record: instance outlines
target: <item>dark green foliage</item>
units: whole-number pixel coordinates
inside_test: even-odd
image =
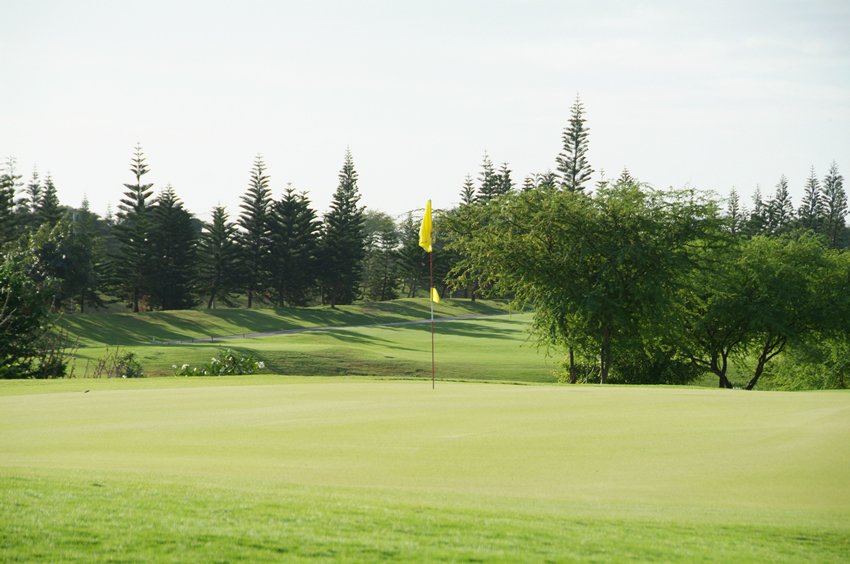
[[[190,308],[195,302],[192,292],[192,288],[196,274],[196,250],[197,240],[191,214],[186,210],[170,185],[160,194],[151,209],[151,230],[150,301],[152,307],[166,310]]]
[[[244,277],[243,286],[248,296],[248,308],[252,307],[255,295],[262,290],[263,282],[267,277],[267,261],[269,253],[269,211],[272,201],[269,180],[262,157],[257,155],[252,171],[248,189],[242,197],[241,212],[238,223],[241,228],[240,241],[241,271]]]
[[[88,297],[94,292],[96,273],[95,274],[94,242],[91,235],[81,224],[67,220],[61,220],[54,225],[45,223],[29,237],[29,251],[36,258],[43,276],[51,280],[52,306],[57,309],[63,308],[73,310],[76,303],[80,303],[84,296]]]
[[[645,192],[633,184],[619,184],[601,189],[593,199],[579,191],[548,192],[532,190],[505,199],[498,205],[473,206],[453,223],[462,227],[451,246],[464,257],[455,270],[461,286],[474,276],[503,294],[514,295],[518,304],[535,308],[535,329],[542,340],[552,345],[597,350],[601,382],[606,382],[610,370],[624,360],[634,339],[663,336],[678,287],[676,272],[690,264],[693,242],[702,240],[719,221],[716,206],[687,192],[662,194]]]
[[[339,174],[339,184],[334,194],[330,210],[323,220],[320,253],[320,277],[323,287],[323,302],[329,303],[332,307],[338,304],[350,304],[358,295],[358,284],[361,280],[365,250],[365,244],[363,230],[363,209],[358,205],[360,196],[357,184],[357,175],[350,150],[347,149],[343,166]]]
[[[269,283],[274,303],[279,306],[300,306],[307,305],[313,295],[318,274],[317,263],[319,224],[315,210],[311,208],[309,200],[305,193],[296,193],[292,187],[288,187],[281,198],[272,205],[269,221],[270,228]]]
[[[212,221],[204,226],[199,245],[199,270],[197,282],[198,291],[204,296],[208,295],[207,308],[214,308],[219,298],[228,304],[229,297],[238,287],[239,250],[238,248],[236,226],[228,220],[227,212],[222,206],[213,208]]]
[[[397,298],[400,281],[400,270],[398,262],[398,248],[400,240],[400,234],[391,217],[384,213],[373,211],[366,211],[364,218],[364,233],[366,245],[366,254],[364,264],[363,294],[365,299],[373,301],[383,301]]]
[[[417,291],[422,285],[423,278],[427,287],[428,268],[427,263],[428,259],[427,254],[419,245],[419,222],[414,219],[412,213],[408,215],[399,225],[400,246],[397,252],[397,265],[403,288],[406,297],[414,297]]]
[[[135,184],[125,184],[126,191],[120,202],[118,216],[114,231],[117,247],[112,259],[115,291],[123,298],[127,299],[134,312],[140,311],[140,306],[148,295],[151,281],[150,272],[152,259],[150,239],[151,229],[151,220],[148,200],[152,194],[152,184],[142,184],[142,177],[149,172],[141,147],[137,145],[131,164],[130,170],[135,178]]]
[[[583,105],[578,95],[571,109],[571,116],[568,124],[565,128],[562,137],[562,150],[556,158],[556,169],[560,177],[560,182],[563,189],[575,192],[584,190],[584,185],[590,178],[593,172],[587,158],[589,128],[585,125],[584,110]]]
[[[481,167],[481,172],[479,176],[479,186],[476,200],[481,201],[487,201],[501,194],[502,182],[495,170],[494,165],[485,151]]]
[[[754,192],[753,199],[753,207],[750,213],[747,221],[744,227],[744,232],[749,235],[764,233],[767,228],[768,218],[768,206],[763,200],[762,194],[759,186],[757,186]]]
[[[43,264],[31,238],[26,235],[15,245],[8,248],[0,257],[0,378],[19,378],[48,376],[56,372],[56,366],[43,367],[50,373],[46,375],[36,360],[42,356],[44,340],[54,321],[51,311],[54,281]]]
[[[56,188],[52,178],[49,173],[45,179],[44,188],[37,205],[36,212],[38,225],[48,224],[49,225],[55,225],[63,216],[64,212],[58,198]]]

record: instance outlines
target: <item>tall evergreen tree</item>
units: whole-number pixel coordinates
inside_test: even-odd
[[[800,207],[798,211],[798,222],[802,228],[818,231],[822,222],[824,213],[824,207],[823,196],[820,189],[820,184],[815,173],[813,165],[810,170],[810,176],[807,180],[804,188],[804,192]]]
[[[83,198],[80,208],[71,213],[70,218],[75,236],[84,252],[82,264],[78,267],[80,272],[80,283],[76,290],[74,298],[81,314],[85,312],[87,305],[97,308],[106,307],[100,293],[109,275],[109,264],[106,260],[104,234],[107,228],[95,213],[91,212],[87,197]]]
[[[53,226],[63,217],[63,210],[58,198],[57,191],[52,178],[48,172],[45,181],[44,188],[37,205],[36,213],[39,225],[46,224]]]
[[[16,191],[20,185],[21,175],[16,174],[16,160],[11,156],[6,159],[0,179],[0,246],[16,238],[17,232],[15,222],[14,208]]]
[[[306,194],[297,192],[289,185],[281,198],[273,204],[270,216],[270,246],[271,251],[269,264],[270,278],[269,283],[276,306],[301,306],[307,305],[314,292],[317,275],[317,262],[319,227],[316,211],[312,208]]]
[[[482,162],[481,169],[479,176],[479,186],[477,200],[484,201],[491,199],[499,194],[501,189],[501,181],[487,152],[485,151]]]
[[[760,188],[761,187],[757,185],[753,195],[753,207],[750,213],[745,227],[747,234],[752,235],[763,233],[766,227],[768,219],[767,216],[767,206],[763,200]]]
[[[778,183],[774,196],[768,204],[767,208],[768,226],[771,233],[776,234],[787,231],[791,226],[794,219],[794,211],[793,204],[790,197],[787,178],[782,174]]]
[[[842,246],[846,231],[845,219],[848,212],[848,200],[843,185],[843,176],[839,173],[837,164],[833,161],[823,181],[824,214],[823,231],[830,245],[834,248]]]
[[[40,222],[38,221],[37,212],[41,201],[43,189],[41,180],[36,166],[34,168],[30,181],[26,184],[24,197],[19,199],[16,203],[17,207],[16,213],[18,214],[22,224],[23,224],[32,231],[38,229]]]
[[[200,241],[198,285],[198,289],[201,294],[208,297],[207,304],[207,309],[214,308],[219,299],[228,302],[230,294],[238,289],[238,279],[239,251],[237,243],[237,230],[235,224],[229,221],[227,213],[224,207],[218,206],[213,209],[211,221],[204,226]]]
[[[137,144],[131,163],[130,170],[136,180],[134,184],[124,184],[126,190],[120,202],[115,227],[115,236],[117,240],[117,251],[113,259],[113,268],[116,290],[127,298],[134,312],[139,312],[141,304],[148,294],[150,284],[151,266],[150,236],[151,224],[149,199],[152,194],[152,183],[143,183],[141,178],[149,172],[141,146]]]
[[[194,305],[192,287],[196,271],[195,256],[197,243],[191,215],[184,207],[171,186],[167,185],[156,200],[151,210],[152,228],[151,235],[152,273],[150,289],[152,306],[165,310],[186,309]]]
[[[241,212],[238,222],[241,229],[240,241],[242,265],[241,270],[244,276],[243,284],[248,297],[248,308],[252,307],[255,295],[262,290],[263,281],[267,278],[267,260],[269,253],[269,211],[272,201],[269,185],[269,177],[266,173],[265,166],[262,156],[258,155],[255,160],[250,179],[248,189],[242,197]]]
[[[513,191],[514,183],[511,177],[511,171],[507,162],[503,162],[498,173],[499,185],[498,194],[506,194]]]
[[[460,194],[461,205],[468,205],[474,203],[476,200],[476,189],[472,178],[469,174],[465,178]]]
[[[584,107],[578,95],[571,109],[571,118],[562,135],[563,147],[556,159],[557,165],[556,169],[560,176],[561,185],[563,189],[575,192],[584,191],[584,185],[590,178],[593,171],[587,159],[589,128],[585,126]]]
[[[365,248],[363,232],[363,209],[358,205],[360,196],[357,184],[357,175],[350,150],[347,149],[343,166],[339,174],[339,185],[335,192],[329,213],[324,218],[321,241],[321,265],[323,289],[323,299],[333,307],[338,304],[349,304],[356,298],[358,291],[357,285],[361,278]]]
[[[730,192],[729,198],[727,204],[726,218],[728,219],[730,232],[734,235],[738,234],[743,228],[745,222],[744,215],[745,217],[744,211],[741,206],[739,197],[736,189],[733,187]]]

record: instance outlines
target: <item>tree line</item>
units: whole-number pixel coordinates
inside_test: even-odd
[[[840,349],[820,346],[813,336],[828,331],[831,344],[841,329],[826,329],[825,318],[803,323],[802,297],[811,295],[809,315],[827,303],[823,315],[835,320],[841,304],[813,282],[796,281],[795,298],[778,300],[794,279],[789,265],[800,264],[799,275],[814,276],[817,252],[834,268],[845,259],[850,238],[846,224],[847,197],[835,162],[821,180],[812,168],[800,206],[793,206],[784,174],[768,199],[757,188],[750,208],[742,204],[734,188],[724,201],[700,191],[655,191],[624,169],[616,180],[601,180],[589,188],[593,170],[588,160],[589,132],[580,98],[573,105],[552,170],[527,175],[518,186],[506,161],[497,167],[485,151],[477,180],[468,174],[461,185],[458,205],[436,212],[435,280],[443,295],[507,297],[536,310],[535,329],[545,342],[565,348],[566,378],[629,381],[682,379],[704,370],[717,374],[720,385],[731,386],[729,371],[734,359],[756,359],[749,385],[755,385],[768,362],[789,349],[799,358],[840,357]],[[86,311],[118,300],[134,311],[226,306],[346,304],[358,299],[384,300],[413,295],[426,283],[426,256],[418,245],[418,217],[408,214],[399,220],[361,206],[357,172],[350,151],[346,151],[330,209],[321,218],[306,194],[289,185],[274,199],[270,176],[261,155],[253,163],[237,217],[232,218],[224,207],[215,207],[208,222],[198,221],[168,184],[155,195],[143,149],[137,145],[130,159],[130,173],[115,215],[97,216],[85,201],[77,208],[60,205],[53,179],[35,172],[25,184],[10,157],[0,173],[0,241],[4,274],[0,281],[0,328],[9,342],[16,311]],[[45,329],[37,323],[30,333],[15,329],[25,345]],[[36,294],[29,305],[14,304],[27,286]],[[793,314],[780,312],[779,302],[799,308]],[[829,268],[834,287],[847,287]],[[781,334],[764,329],[770,324],[784,327]],[[728,324],[723,329],[709,325],[709,319]]]

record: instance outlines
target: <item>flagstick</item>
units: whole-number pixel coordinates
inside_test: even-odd
[[[433,290],[434,286],[433,277],[433,251],[429,253],[430,263],[430,280],[429,297],[431,316],[431,328],[432,362],[432,390],[435,389],[435,331]]]

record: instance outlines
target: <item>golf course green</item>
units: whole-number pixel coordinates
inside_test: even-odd
[[[850,394],[843,392],[752,392],[692,388],[571,386],[438,381],[434,391],[426,380],[241,376],[213,378],[84,379],[0,382],[0,560],[145,560],[214,561],[299,559],[545,561],[847,561],[850,552]]]

